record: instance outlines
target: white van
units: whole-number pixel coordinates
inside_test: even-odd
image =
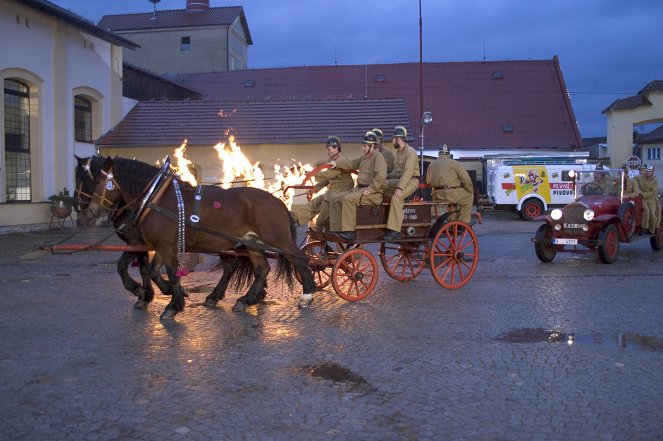
[[[588,152],[580,152],[561,156],[523,156],[489,155],[485,156],[486,191],[492,205],[496,208],[511,208],[525,220],[531,220],[549,210],[551,206],[564,206],[574,200],[573,179],[569,175],[569,170],[594,170],[595,164],[587,164]]]

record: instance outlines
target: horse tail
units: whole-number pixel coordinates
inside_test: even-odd
[[[288,214],[290,222],[290,230],[292,239],[295,244],[297,243],[297,228],[298,224],[291,211],[288,211]]]
[[[224,267],[224,261],[227,262],[232,259],[232,266],[233,270],[229,283],[232,283],[233,289],[240,290],[252,283],[255,277],[253,270],[253,265],[248,257],[238,256],[220,256],[219,260],[211,266],[209,271],[222,271]]]
[[[295,270],[292,264],[288,259],[281,255],[280,255],[277,261],[276,270],[276,277],[280,279],[285,279],[288,286],[291,290],[293,287],[293,279]]]

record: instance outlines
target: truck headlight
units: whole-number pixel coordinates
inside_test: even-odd
[[[557,220],[561,219],[562,217],[562,210],[560,209],[554,209],[553,211],[552,209],[551,215],[552,219]]]
[[[584,219],[587,221],[591,221],[594,217],[594,211],[590,209],[586,209],[583,214]]]

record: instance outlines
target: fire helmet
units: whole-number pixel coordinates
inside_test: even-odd
[[[393,136],[394,138],[399,137],[403,139],[405,141],[407,141],[407,129],[403,126],[396,126],[393,132]]]
[[[326,147],[330,146],[338,148],[339,152],[341,149],[341,142],[339,137],[335,136],[328,136],[326,140],[325,147]]]
[[[379,141],[382,141],[383,137],[383,133],[382,130],[378,128],[375,128],[371,130],[376,136]]]
[[[362,144],[367,144],[372,145],[377,143],[377,138],[376,134],[372,131],[368,131],[364,136],[362,142]]]

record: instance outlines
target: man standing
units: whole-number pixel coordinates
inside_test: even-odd
[[[640,176],[636,177],[640,188],[640,194],[642,195],[643,209],[642,229],[644,233],[656,234],[661,221],[661,208],[658,194],[659,190],[658,180],[653,176],[654,170],[651,164],[644,167],[644,171]]]
[[[351,175],[351,168],[349,159],[344,156],[341,152],[342,146],[340,139],[335,136],[329,136],[326,141],[325,146],[328,157],[334,167],[321,172],[316,175],[317,182],[312,192],[314,194],[327,187],[327,192],[312,199],[306,204],[294,205],[291,211],[297,222],[301,226],[305,225],[318,215],[316,226],[311,227],[314,229],[322,229],[329,226],[329,202],[337,195],[349,191],[354,187],[354,181]]]
[[[386,187],[387,164],[384,158],[377,149],[377,136],[370,130],[363,136],[362,149],[364,154],[360,157],[350,160],[350,169],[358,169],[357,187],[351,191],[337,195],[330,203],[330,229],[344,239],[348,241],[355,241],[356,219],[356,207],[368,205],[373,206],[381,204]]]
[[[401,125],[394,128],[392,142],[396,151],[394,161],[394,167],[391,173],[387,174],[387,182],[389,186],[388,192],[391,196],[391,202],[387,222],[387,231],[383,238],[385,240],[395,240],[400,239],[400,232],[404,215],[403,213],[404,201],[417,190],[419,182],[420,171],[419,171],[417,154],[415,150],[407,144],[407,129]]]
[[[394,167],[394,154],[387,148],[383,144],[383,134],[382,130],[378,128],[375,128],[370,131],[376,134],[377,139],[377,143],[378,149],[383,155],[387,164],[387,174],[391,173]]]
[[[426,181],[432,188],[432,197],[434,202],[453,204],[457,205],[460,209],[460,213],[450,214],[449,219],[454,220],[459,220],[466,223],[470,223],[471,219],[471,209],[473,201],[473,185],[469,174],[461,164],[451,158],[447,145],[446,144],[438,151],[438,158],[429,165],[426,176]]]
[[[634,179],[629,179],[629,170],[627,166],[622,167],[624,177],[623,184],[623,198],[634,198],[640,195],[640,191],[638,182]]]

